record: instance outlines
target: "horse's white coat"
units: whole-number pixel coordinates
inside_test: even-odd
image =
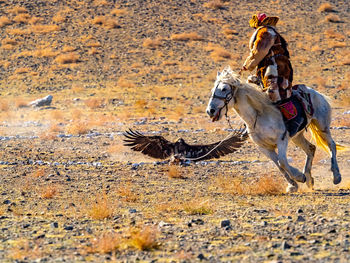
[[[286,130],[281,113],[272,103],[269,99],[266,94],[245,83],[240,80],[238,75],[229,68],[226,68],[222,73],[217,76],[212,94],[217,96],[224,97],[230,92],[234,95],[232,100],[228,103],[228,107],[232,107],[245,123],[246,123],[250,138],[258,145],[260,150],[274,162],[286,179],[288,183],[287,192],[295,192],[298,188],[296,181],[301,182],[306,182],[308,187],[312,188],[314,183],[311,174],[311,167],[316,147],[304,138],[304,130],[301,131],[292,138],[290,138]],[[305,86],[306,92],[310,94],[312,102],[315,107],[313,117],[308,119],[308,125],[312,123],[319,129],[319,134],[327,143],[332,155],[331,169],[333,173],[333,180],[334,184],[340,183],[341,177],[336,158],[336,145],[330,134],[331,108],[325,97],[316,91]],[[307,157],[303,173],[297,169],[289,165],[286,154],[289,138],[306,153]],[[225,103],[220,99],[212,96],[209,101],[207,109],[208,115],[213,118],[219,114],[218,120],[222,118],[226,113]]]

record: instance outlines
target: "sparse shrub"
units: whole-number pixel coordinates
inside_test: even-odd
[[[133,247],[139,250],[145,251],[155,249],[159,247],[159,243],[157,241],[158,231],[155,227],[147,226],[140,230],[138,229],[132,229],[130,232],[130,237],[129,244]]]
[[[328,22],[337,23],[341,22],[340,18],[338,17],[340,16],[334,15],[329,15],[325,17],[325,21]]]
[[[153,40],[149,38],[148,38],[144,40],[143,45],[145,47],[152,49],[154,49],[161,46],[161,41],[159,39],[155,39]]]
[[[171,36],[171,40],[178,41],[198,41],[203,40],[203,37],[199,35],[195,32],[192,32],[188,33],[174,34]]]
[[[92,20],[92,24],[103,26],[110,29],[117,28],[119,28],[120,27],[118,23],[114,19],[108,18],[104,16],[97,16]]]
[[[12,22],[9,18],[5,16],[1,16],[0,19],[0,28],[4,27],[4,26],[12,24]]]
[[[102,254],[111,253],[119,249],[123,241],[122,237],[120,235],[113,232],[102,233],[99,237],[97,237],[91,240],[91,246],[90,246],[85,249],[87,253],[98,253]]]
[[[221,0],[214,0],[210,1],[206,3],[203,4],[203,6],[208,8],[213,9],[215,10],[224,8],[224,4],[225,5]]]
[[[329,3],[323,3],[323,5],[322,3],[318,9],[318,12],[330,12],[334,11],[334,10],[331,4]]]
[[[103,196],[97,196],[96,200],[92,203],[90,208],[88,211],[89,216],[94,219],[101,220],[103,219],[112,217],[114,212],[113,206],[109,200],[108,199],[106,194],[101,195]]]
[[[57,62],[61,64],[68,64],[80,62],[80,60],[79,55],[78,55],[75,53],[70,53],[66,54],[62,54],[57,56],[55,60]]]

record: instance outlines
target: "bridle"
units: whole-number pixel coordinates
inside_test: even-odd
[[[218,87],[220,83],[220,81],[215,88],[215,89],[213,93],[212,98],[215,98],[220,100],[224,102],[224,106],[219,109],[219,115],[220,115],[223,108],[227,108],[226,109],[225,117],[228,123],[230,128],[233,130],[233,127],[231,126],[228,114],[228,106],[229,102],[233,99],[235,104],[236,102],[235,94],[237,89],[233,89],[233,87],[232,85],[228,83],[223,83],[226,84],[230,87],[231,91],[225,96],[220,96],[215,94],[215,91]]]

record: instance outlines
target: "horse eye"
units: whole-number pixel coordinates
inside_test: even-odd
[[[222,91],[224,92],[228,89],[225,88],[223,88]]]

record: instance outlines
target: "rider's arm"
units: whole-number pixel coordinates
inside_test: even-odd
[[[265,27],[263,28],[262,28],[257,32],[256,39],[253,44],[251,48],[251,51],[249,55],[245,61],[243,68],[247,70],[252,71],[259,63],[268,53],[270,49],[273,45],[275,40],[276,35],[274,31],[271,29]]]

